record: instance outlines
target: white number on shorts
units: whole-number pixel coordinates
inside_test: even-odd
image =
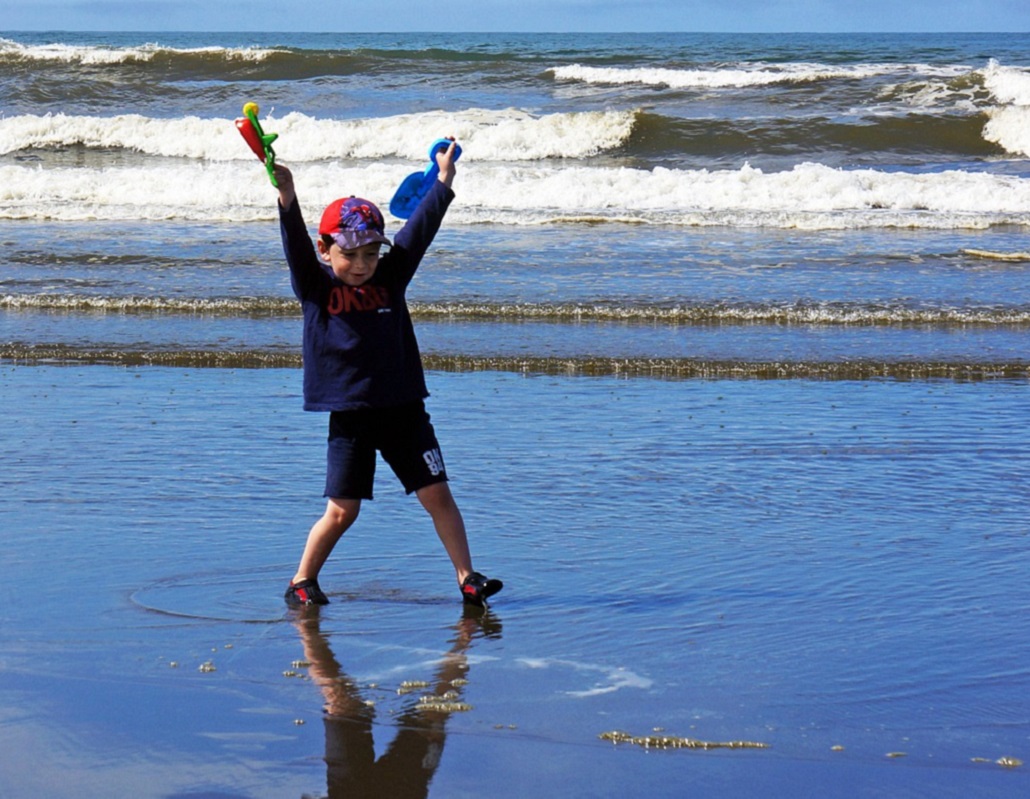
[[[433,476],[437,476],[444,472],[444,463],[439,449],[435,448],[423,453],[423,457],[428,466],[430,472]]]

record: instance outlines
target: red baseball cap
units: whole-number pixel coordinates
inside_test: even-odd
[[[390,246],[390,240],[386,237],[383,215],[375,204],[365,199],[352,196],[335,200],[323,212],[318,230],[319,235],[330,235],[341,248],[351,250],[376,241]]]

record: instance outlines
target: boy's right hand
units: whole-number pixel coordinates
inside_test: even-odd
[[[278,185],[279,197],[279,203],[284,210],[290,208],[296,197],[292,172],[284,165],[278,162],[274,165],[273,172]]]

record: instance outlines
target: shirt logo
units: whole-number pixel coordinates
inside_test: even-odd
[[[334,286],[330,293],[327,305],[328,312],[333,315],[338,315],[342,313],[375,311],[380,312],[389,310],[390,295],[388,288],[381,286],[366,286],[357,287],[349,286]]]

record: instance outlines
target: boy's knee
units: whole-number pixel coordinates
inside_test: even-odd
[[[447,482],[438,482],[420,489],[416,494],[424,508],[432,515],[442,512],[456,511],[456,504]]]
[[[331,525],[334,529],[342,531],[347,529],[358,517],[360,510],[360,500],[342,500],[330,499],[323,518],[327,524]]]

